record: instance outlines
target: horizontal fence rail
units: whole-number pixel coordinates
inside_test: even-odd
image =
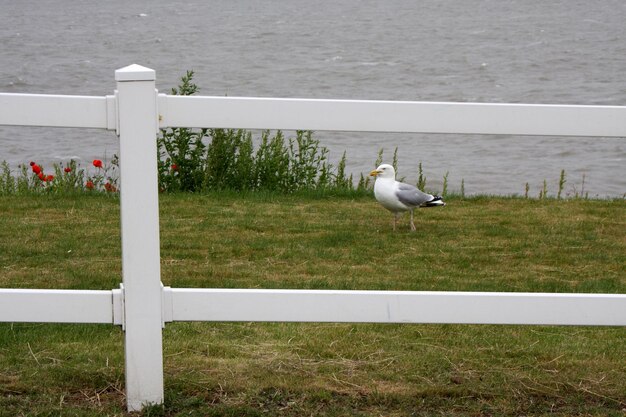
[[[0,93],[0,125],[42,126],[53,127],[69,127],[92,128],[115,129],[116,111],[113,96],[72,96],[29,94],[22,94]]]
[[[160,127],[196,127],[301,130],[481,134],[626,137],[626,106],[590,106],[525,104],[386,101],[298,99],[194,96],[172,96],[160,94],[159,105]],[[117,107],[113,96],[73,96],[0,93],[0,125],[9,125],[116,129]]]
[[[402,323],[508,324],[517,325],[575,325],[620,326],[626,325],[626,295],[616,294],[519,293],[487,292],[320,290],[292,290],[172,288],[164,286],[162,296],[163,304],[162,323],[177,321],[307,322]],[[123,290],[102,291],[88,290],[0,289],[0,322],[101,323],[124,325]]]
[[[511,293],[485,292],[377,291],[298,290],[226,289],[186,289],[165,287],[165,307],[171,310],[164,312],[165,321],[234,321],[257,322],[335,322],[501,324],[554,325],[626,325],[626,295],[598,294]]]
[[[33,322],[56,323],[105,323],[114,324],[113,291],[109,290],[61,290],[39,289],[0,289],[0,322]]]
[[[159,95],[160,127],[203,127],[226,128],[343,131],[440,133],[581,136],[621,137],[626,136],[626,106],[593,106],[524,104],[378,101],[227,97]]]

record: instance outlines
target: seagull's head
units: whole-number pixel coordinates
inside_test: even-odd
[[[369,175],[372,176],[379,178],[388,178],[395,179],[395,170],[392,165],[387,164],[383,164],[376,168],[375,170],[371,171]]]

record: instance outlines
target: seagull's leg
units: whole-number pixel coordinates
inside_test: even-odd
[[[411,231],[416,231],[416,228],[414,224],[414,210],[410,210],[410,221]]]
[[[396,231],[396,226],[398,219],[401,213],[397,212],[395,213],[394,213],[393,230],[394,231]]]

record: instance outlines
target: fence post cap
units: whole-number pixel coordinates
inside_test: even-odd
[[[155,70],[136,64],[133,64],[122,68],[115,71],[115,81],[153,81],[156,79],[156,75]]]

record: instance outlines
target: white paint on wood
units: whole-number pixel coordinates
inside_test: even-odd
[[[486,292],[372,291],[306,290],[220,289],[197,289],[171,288],[173,321],[330,322],[409,323],[519,324],[538,325],[626,325],[626,295],[612,294],[573,294]]]
[[[112,291],[86,290],[23,289],[22,289],[0,289],[0,322],[92,323],[113,323]]]
[[[127,406],[130,411],[141,410],[146,403],[163,403],[162,311],[162,295],[160,279],[160,262],[156,141],[157,132],[156,121],[156,94],[153,70],[135,65],[116,71],[117,89],[117,109],[119,116],[120,154],[121,225],[125,344]]]
[[[26,94],[0,93],[0,125],[44,126],[59,127],[107,128],[107,102],[105,97],[52,95]]]
[[[626,106],[600,106],[474,103],[385,101],[300,99],[196,96],[172,96],[160,95],[159,100],[161,127],[197,127],[263,129],[349,131],[484,134],[583,136],[598,136],[617,137],[626,136]]]

